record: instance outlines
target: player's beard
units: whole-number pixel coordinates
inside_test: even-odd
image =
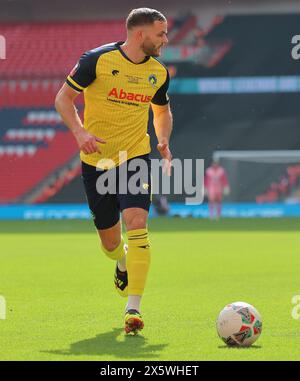
[[[143,51],[146,56],[159,57],[160,55],[160,49],[162,46],[162,44],[158,46],[156,46],[151,42],[146,42],[145,40],[141,46],[141,47]]]

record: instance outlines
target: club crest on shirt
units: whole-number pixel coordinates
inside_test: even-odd
[[[151,74],[148,78],[148,80],[153,87],[156,87],[157,81],[157,77],[153,74]]]

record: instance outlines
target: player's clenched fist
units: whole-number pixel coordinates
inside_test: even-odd
[[[97,152],[101,153],[101,152],[97,143],[105,144],[106,142],[102,139],[90,134],[86,130],[82,129],[82,130],[76,133],[75,136],[76,139],[79,147],[81,151],[82,151],[86,154],[91,154]]]

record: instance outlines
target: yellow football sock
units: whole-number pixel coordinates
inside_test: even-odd
[[[150,248],[147,229],[135,229],[127,232],[128,242],[128,250],[126,258],[126,264],[128,275],[128,295],[142,295],[143,293],[150,264]]]
[[[112,251],[107,250],[101,243],[101,246],[103,251],[110,259],[115,260],[120,260],[124,257],[125,253],[124,246],[124,242],[123,237],[121,237],[121,241],[118,247],[116,248]]]

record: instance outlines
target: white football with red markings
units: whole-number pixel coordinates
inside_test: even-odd
[[[234,302],[225,306],[220,313],[217,320],[217,331],[220,338],[229,346],[236,346],[247,347],[253,344],[260,336],[262,329],[262,321],[260,313],[258,312],[256,308],[249,304],[244,302]]]

